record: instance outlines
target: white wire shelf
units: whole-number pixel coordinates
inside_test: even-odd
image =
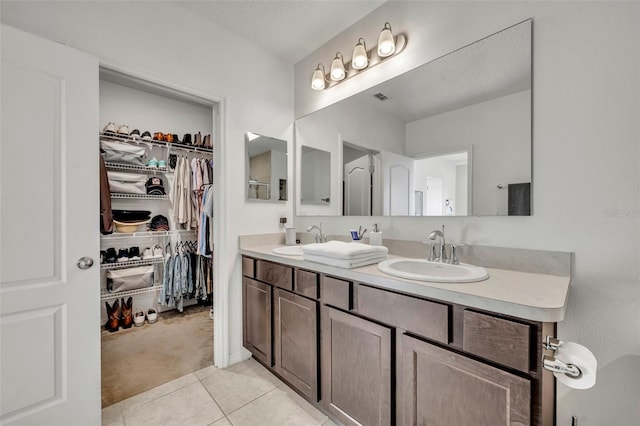
[[[136,145],[145,144],[152,146],[156,146],[172,149],[185,151],[200,152],[210,154],[213,152],[213,148],[196,147],[177,143],[172,143],[161,141],[152,140],[137,138],[136,139],[132,138],[127,135],[119,135],[99,132],[101,138],[108,140],[112,140]]]
[[[109,170],[117,171],[134,172],[138,172],[148,174],[162,174],[173,173],[173,171],[166,168],[150,168],[152,167],[134,165],[117,163],[109,162],[105,162],[105,167]]]
[[[166,195],[160,195],[138,194],[116,193],[111,193],[111,199],[145,199],[150,200],[148,199],[159,200],[168,200],[170,196]]]
[[[161,289],[163,285],[157,285],[155,286],[145,287],[140,289],[132,290],[117,292],[110,292],[105,289],[101,290],[101,301],[136,295],[154,292]]]
[[[123,233],[115,232],[112,234],[105,235],[101,235],[101,240],[109,240],[134,238],[151,237],[167,237],[175,235],[184,235],[195,234],[197,230],[171,230],[169,231],[144,231],[129,233]]]
[[[99,266],[101,270],[122,269],[137,266],[149,265],[153,264],[162,263],[164,262],[164,257],[156,257],[158,258],[144,259],[131,261],[127,261],[110,263],[103,263]]]

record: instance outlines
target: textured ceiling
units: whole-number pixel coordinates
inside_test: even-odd
[[[173,2],[183,8],[254,43],[290,63],[295,64],[332,38],[384,3],[384,0],[368,0],[364,1],[338,0],[325,1],[315,0],[292,0],[288,1],[272,0],[251,1],[239,0],[232,1],[208,0],[178,0]]]

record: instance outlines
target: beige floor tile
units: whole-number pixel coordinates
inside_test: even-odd
[[[256,369],[252,367],[250,363],[246,361],[232,365],[225,369],[220,369],[210,376],[202,380],[202,382],[226,415],[234,411],[269,391],[275,388],[274,384],[268,380],[260,376]]]
[[[102,418],[101,422],[102,426],[124,426],[123,407],[121,403],[117,403],[103,409],[101,413]]]
[[[328,416],[326,415],[315,407],[296,392],[285,384],[277,389],[282,391],[298,406],[307,412],[318,424],[322,424],[328,420]]]
[[[180,426],[190,425],[188,426],[208,425],[225,416],[201,383],[197,382],[177,390],[138,407],[134,410],[125,411],[125,422],[127,426],[147,425]]]
[[[187,375],[159,386],[148,391],[127,399],[121,402],[125,414],[129,411],[147,403],[191,384],[198,382],[198,379],[195,374],[187,374]]]
[[[209,426],[233,426],[228,419],[229,418],[224,417],[221,419],[216,421]]]
[[[218,369],[218,368],[212,365],[204,368],[193,373],[195,374],[197,378],[201,380],[214,374]]]
[[[234,426],[254,426],[259,423],[262,426],[320,426],[324,421],[317,421],[312,417],[303,409],[296,404],[285,392],[277,388],[255,400],[227,416]]]

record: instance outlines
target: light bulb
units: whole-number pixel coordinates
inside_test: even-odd
[[[387,57],[392,55],[395,51],[395,41],[392,33],[390,24],[387,22],[384,27],[381,31],[378,40],[378,45],[377,47],[379,57]]]
[[[359,70],[366,68],[368,65],[368,59],[364,39],[360,38],[357,45],[355,46],[354,51],[352,57],[352,68]]]
[[[330,77],[331,75],[331,80],[335,81],[339,81],[344,79],[346,75],[346,72],[342,58],[342,55],[338,52],[336,56],[332,62]]]
[[[321,90],[325,89],[325,84],[324,67],[320,64],[319,63],[313,74],[312,79],[311,87],[315,90]]]

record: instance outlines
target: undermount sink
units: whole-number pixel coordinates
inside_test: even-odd
[[[390,275],[402,278],[423,281],[443,283],[465,283],[481,281],[490,277],[485,268],[466,264],[455,265],[418,259],[400,258],[402,259],[391,259],[383,261],[378,264],[378,269],[383,272]]]
[[[301,245],[291,245],[293,246],[289,246],[277,247],[273,249],[272,248],[273,253],[282,255],[295,256],[302,256],[303,254],[303,246]]]

